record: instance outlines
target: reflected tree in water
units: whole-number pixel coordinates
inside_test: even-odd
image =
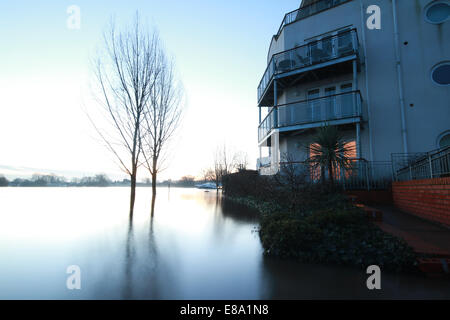
[[[125,255],[125,273],[124,282],[125,280],[123,295],[124,299],[131,299],[133,294],[132,290],[133,288],[133,278],[132,274],[133,264],[135,256],[134,238],[133,227],[133,222],[130,216],[127,232],[126,242]]]

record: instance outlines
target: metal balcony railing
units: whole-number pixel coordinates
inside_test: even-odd
[[[364,159],[349,159],[347,166],[341,167],[333,168],[332,172],[335,183],[340,185],[347,190],[385,190],[389,188],[392,182],[392,163],[389,161],[368,161]],[[300,177],[303,176],[306,181],[315,183],[320,182],[322,178],[328,179],[329,172],[327,168],[322,168],[319,166],[314,166],[306,161],[283,161],[279,163],[279,171],[276,171],[268,165],[259,167],[260,174],[269,175],[278,173],[282,176],[290,176],[295,175]]]
[[[318,13],[329,9],[344,3],[351,1],[352,0],[318,0],[311,4],[290,12],[285,15],[277,32],[276,37],[280,35],[283,28],[287,25],[308,17]]]
[[[450,147],[446,147],[437,150],[425,153],[410,153],[406,154],[402,153],[392,153],[393,171],[396,181],[403,181],[421,179],[425,179],[441,177],[450,177]]]
[[[320,126],[322,122],[356,117],[360,117],[362,113],[361,108],[361,96],[359,91],[354,91],[350,92],[334,95],[296,102],[277,106],[272,109],[259,126],[258,131],[259,142],[268,135],[272,129],[306,124],[317,123],[317,126]]]
[[[260,124],[258,128],[258,135],[259,141],[260,141],[269,134],[271,130],[277,127],[275,123],[274,115],[273,108]]]
[[[353,29],[331,36],[282,52],[273,55],[258,86],[258,101],[260,101],[274,76],[288,72],[304,68],[313,65],[322,63],[350,55],[358,53],[358,41],[356,29]]]

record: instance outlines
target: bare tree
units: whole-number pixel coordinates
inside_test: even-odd
[[[234,165],[233,159],[232,157],[231,159],[226,146],[225,143],[223,146],[219,147],[218,146],[214,155],[214,178],[217,188],[222,182],[223,175],[224,176],[228,174],[231,173]]]
[[[159,77],[160,70],[157,61],[157,46],[158,42],[156,32],[145,30],[140,24],[139,17],[137,13],[132,26],[123,31],[117,32],[113,21],[108,31],[104,35],[104,47],[95,62],[95,81],[99,91],[96,96],[104,112],[104,116],[110,127],[102,129],[90,118],[103,141],[116,158],[121,169],[129,176],[131,181],[130,204],[130,219],[133,215],[137,174],[142,150],[141,143],[142,128],[147,110],[146,109],[155,87],[155,80]]]
[[[278,174],[274,176],[274,179],[277,183],[286,187],[289,189],[292,195],[296,196],[305,184],[307,171],[306,167],[300,162],[295,160],[295,158],[292,154],[288,153],[283,153],[281,157],[280,170]]]
[[[202,179],[205,183],[206,182],[216,181],[215,177],[215,173],[213,169],[209,168],[202,170]]]
[[[168,59],[158,37],[154,37],[154,64],[158,72],[154,79],[154,84],[149,91],[149,98],[145,106],[145,114],[142,131],[142,150],[144,158],[144,165],[149,170],[152,181],[152,215],[153,215],[156,196],[156,185],[158,173],[165,169],[165,164],[168,156],[167,149],[168,142],[173,136],[180,123],[182,113],[183,99],[183,92],[181,84],[176,78],[174,71],[174,65],[172,61]]]
[[[248,158],[247,153],[240,151],[238,152],[236,152],[233,157],[233,168],[237,171],[239,171],[247,169],[248,163]]]
[[[299,207],[304,199],[302,195],[304,194],[304,189],[307,185],[307,181],[308,167],[301,162],[297,161],[293,154],[287,153],[283,153],[281,156],[280,169],[278,173],[272,177],[273,181],[275,182],[275,186],[283,187],[281,188],[286,191],[287,197],[284,201],[288,204],[291,209],[294,209]]]

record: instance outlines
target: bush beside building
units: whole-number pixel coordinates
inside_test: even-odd
[[[385,270],[402,271],[415,269],[416,256],[413,250],[402,240],[386,233],[369,221],[363,211],[348,202],[342,190],[337,187],[326,184],[310,184],[301,179],[297,179],[295,183],[290,184],[288,179],[280,174],[270,177],[257,175],[251,172],[242,172],[226,176],[224,180],[224,192],[227,197],[238,202],[257,209],[261,214],[259,235],[264,249],[265,254],[282,258],[293,258],[303,262],[349,265],[365,268],[370,265],[376,265]]]

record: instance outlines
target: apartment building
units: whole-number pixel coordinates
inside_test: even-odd
[[[356,148],[353,158],[375,163],[390,160],[393,153],[410,153],[427,151],[450,145],[450,0],[303,0],[298,9],[286,14],[276,34],[272,37],[268,51],[267,64],[257,91],[259,113],[258,142],[261,153],[257,163],[260,174],[273,174],[279,171],[281,161],[303,161],[309,156],[308,146],[316,128],[326,124],[339,126],[347,142]],[[369,28],[367,22],[374,12],[366,9],[374,5],[380,9],[380,28]]]

